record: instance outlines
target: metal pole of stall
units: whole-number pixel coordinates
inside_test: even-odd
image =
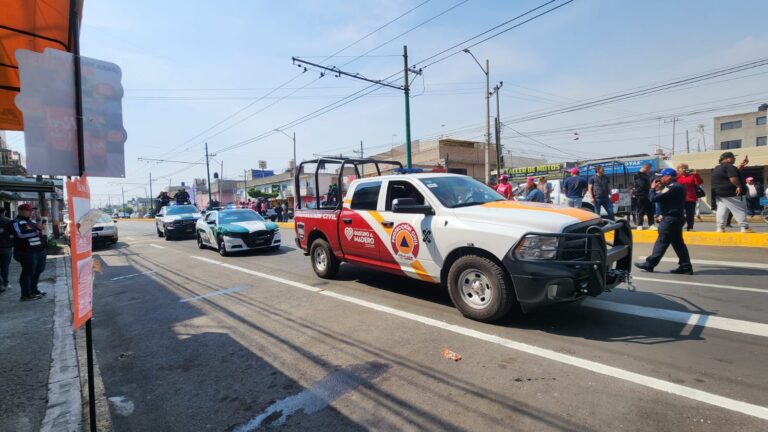
[[[82,92],[80,47],[79,40],[80,33],[78,16],[77,15],[77,0],[70,0],[70,29],[74,60],[75,101],[77,134],[78,162],[80,176],[85,175],[84,135],[83,126],[83,115]],[[86,336],[87,374],[89,417],[90,428],[91,432],[96,432],[97,428],[96,421],[95,391],[94,380],[94,359],[93,348],[92,317],[85,322]]]

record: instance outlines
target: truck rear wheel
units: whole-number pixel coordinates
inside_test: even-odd
[[[506,315],[516,303],[514,289],[509,278],[501,267],[490,259],[475,255],[467,255],[456,260],[450,268],[447,280],[449,293],[453,303],[464,316],[478,321],[487,322],[495,321]]]
[[[339,267],[339,262],[333,253],[328,242],[323,239],[317,239],[312,244],[310,248],[310,256],[313,270],[319,278],[330,279],[334,278],[338,271]]]

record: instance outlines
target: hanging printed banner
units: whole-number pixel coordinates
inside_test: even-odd
[[[74,55],[70,53],[48,48],[42,53],[20,49],[14,53],[18,62],[21,91],[14,100],[24,116],[27,169],[31,174],[74,176],[79,174],[75,104]],[[85,169],[91,177],[125,177],[124,147],[127,137],[122,120],[122,105],[123,89],[121,83],[122,72],[116,64],[81,56],[81,79]]]
[[[93,262],[91,254],[92,243],[91,230],[100,215],[99,211],[91,209],[89,188],[87,178],[84,176],[80,178],[66,182],[69,212],[71,217],[70,236],[73,297],[74,301],[73,310],[73,325],[75,330],[82,326],[92,315],[93,285]]]

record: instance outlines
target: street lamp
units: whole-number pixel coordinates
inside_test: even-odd
[[[485,69],[471,51],[467,49],[462,50],[471,56],[478,65],[486,77],[485,96],[486,108],[485,106],[486,120],[486,137],[485,160],[485,182],[486,184],[490,183],[490,143],[491,139],[490,124],[490,96],[489,73],[489,61],[487,58],[485,64],[486,62]]]
[[[293,158],[294,162],[293,171],[292,173],[295,177],[297,164],[296,153],[296,136],[295,132],[293,132],[293,136],[289,135],[285,132],[279,129],[273,129],[273,131],[281,133],[293,141]]]

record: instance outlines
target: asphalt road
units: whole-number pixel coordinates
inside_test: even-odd
[[[635,272],[637,291],[621,288],[581,304],[559,307],[489,325],[465,319],[451,306],[447,292],[440,287],[344,264],[336,281],[321,280],[313,274],[307,257],[294,247],[292,231],[284,230],[281,251],[222,258],[214,250],[199,250],[193,240],[169,241],[156,237],[152,223],[120,221],[120,244],[98,252],[108,266],[95,282],[94,326],[95,346],[115,430],[239,430],[282,428],[290,430],[663,430],[768,431],[768,285],[768,255],[764,250],[715,247],[691,247],[696,276],[674,276],[665,272],[676,265],[665,261],[654,274]],[[460,362],[444,358],[446,348],[462,356]],[[637,245],[635,256],[647,255],[651,245]]]

